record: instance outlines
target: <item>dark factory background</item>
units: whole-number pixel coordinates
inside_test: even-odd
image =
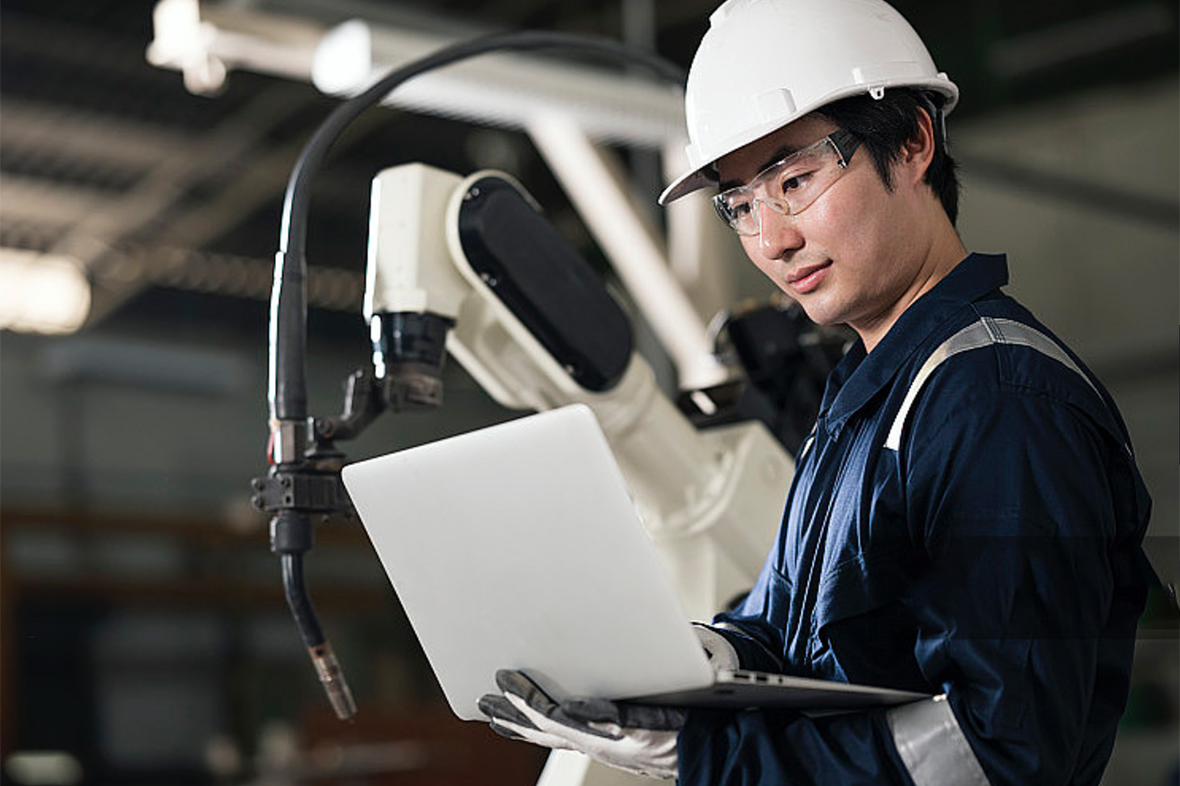
[[[267,303],[285,185],[300,147],[339,100],[275,69],[233,69],[220,89],[197,95],[177,70],[148,63],[155,3],[148,0],[1,0],[0,5],[0,277],[0,310],[37,296],[28,281],[68,257],[84,299],[74,323],[57,329],[0,319],[0,779],[13,784],[400,783],[526,784],[536,781],[544,755],[452,717],[375,556],[358,526],[324,525],[307,560],[308,586],[361,706],[356,723],[342,725],[332,716],[286,608],[264,517],[249,505],[249,480],[266,470]],[[1010,252],[1015,291],[1074,346],[1107,383],[1125,413],[1156,507],[1148,550],[1165,583],[1180,579],[1178,351],[1180,220],[1178,29],[1175,3],[1068,0],[1035,3],[896,1],[929,44],[964,96],[949,125],[965,184],[962,232],[969,248]],[[486,166],[506,170],[533,192],[554,224],[609,279],[610,266],[530,139],[521,131],[390,109],[372,110],[344,135],[313,188],[309,252],[309,380],[312,412],[338,413],[343,379],[368,359],[368,330],[361,316],[370,178],[384,167],[415,160],[464,174]],[[647,46],[687,68],[714,1],[590,0],[345,0],[228,0],[219,7],[289,21],[291,38],[354,18],[450,37],[516,28],[603,34]],[[1142,625],[1131,701],[1106,783],[1163,785],[1177,766],[1180,672],[1175,610],[1161,592]],[[445,368],[446,404],[435,412],[384,417],[347,449],[351,458],[372,456],[514,417],[453,362]],[[653,203],[659,187],[649,151],[613,147],[637,194]],[[732,294],[745,299],[767,298],[769,289],[732,246]],[[644,352],[670,388],[670,364],[633,307]]]

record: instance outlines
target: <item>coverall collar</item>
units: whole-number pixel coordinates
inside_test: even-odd
[[[973,253],[968,256],[930,290],[911,305],[900,317],[871,353],[866,354],[863,343],[859,338],[828,378],[819,419],[832,434],[838,431],[847,419],[890,383],[897,372],[943,321],[952,317],[964,306],[1009,283],[1006,255]]]

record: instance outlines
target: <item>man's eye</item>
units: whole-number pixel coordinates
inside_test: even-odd
[[[803,186],[811,176],[811,173],[806,172],[804,173],[798,173],[785,177],[782,181],[781,186],[783,193],[789,193]]]
[[[750,204],[747,200],[742,202],[730,203],[728,207],[729,212],[736,217],[744,216],[750,213]]]

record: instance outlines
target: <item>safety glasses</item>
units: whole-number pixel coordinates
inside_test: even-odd
[[[748,184],[728,189],[713,197],[713,204],[720,218],[740,235],[752,236],[760,234],[761,205],[765,205],[783,215],[797,215],[816,201],[845,171],[849,161],[859,146],[859,141],[849,133],[841,129],[810,145],[796,151],[758,173]]]

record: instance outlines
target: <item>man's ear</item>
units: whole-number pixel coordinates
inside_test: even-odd
[[[921,182],[933,159],[936,145],[932,119],[924,108],[918,107],[918,128],[915,136],[903,143],[898,162],[899,168],[898,176],[905,182],[916,184]]]

